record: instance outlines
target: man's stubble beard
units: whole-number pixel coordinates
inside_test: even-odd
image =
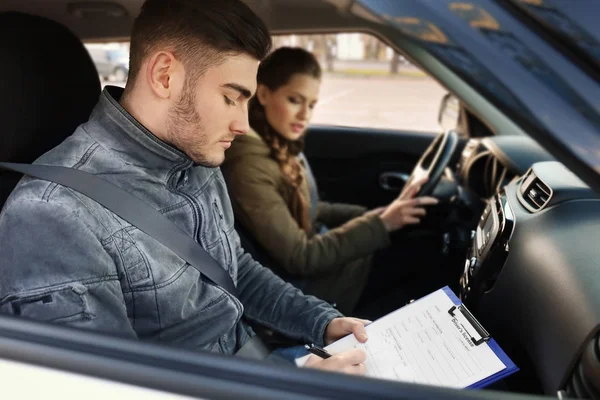
[[[211,160],[206,153],[206,149],[209,143],[207,133],[202,122],[202,118],[195,108],[195,94],[190,88],[196,86],[186,82],[183,92],[179,100],[169,111],[167,125],[167,132],[171,140],[173,146],[184,152],[187,156],[191,158],[196,164],[211,168],[219,166],[223,160]]]

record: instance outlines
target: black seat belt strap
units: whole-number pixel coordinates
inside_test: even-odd
[[[0,163],[0,168],[17,172],[48,181],[54,182],[72,189],[90,198],[147,234],[168,248],[213,282],[227,291],[234,296],[238,298],[238,291],[229,273],[194,240],[170,220],[138,198],[109,182],[90,173],[66,167],[9,163]]]

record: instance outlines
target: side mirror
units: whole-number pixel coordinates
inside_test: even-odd
[[[438,116],[438,122],[443,132],[451,130],[455,131],[460,134],[464,135],[461,128],[461,108],[459,99],[450,93],[448,93],[442,98]]]

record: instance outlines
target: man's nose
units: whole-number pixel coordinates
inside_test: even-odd
[[[250,129],[249,121],[247,112],[244,112],[243,114],[232,123],[231,130],[234,134],[239,135],[243,135],[248,133]]]

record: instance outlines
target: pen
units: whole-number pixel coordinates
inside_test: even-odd
[[[331,354],[329,353],[324,349],[317,346],[313,344],[310,345],[306,344],[305,347],[307,351],[324,359],[331,357]]]

